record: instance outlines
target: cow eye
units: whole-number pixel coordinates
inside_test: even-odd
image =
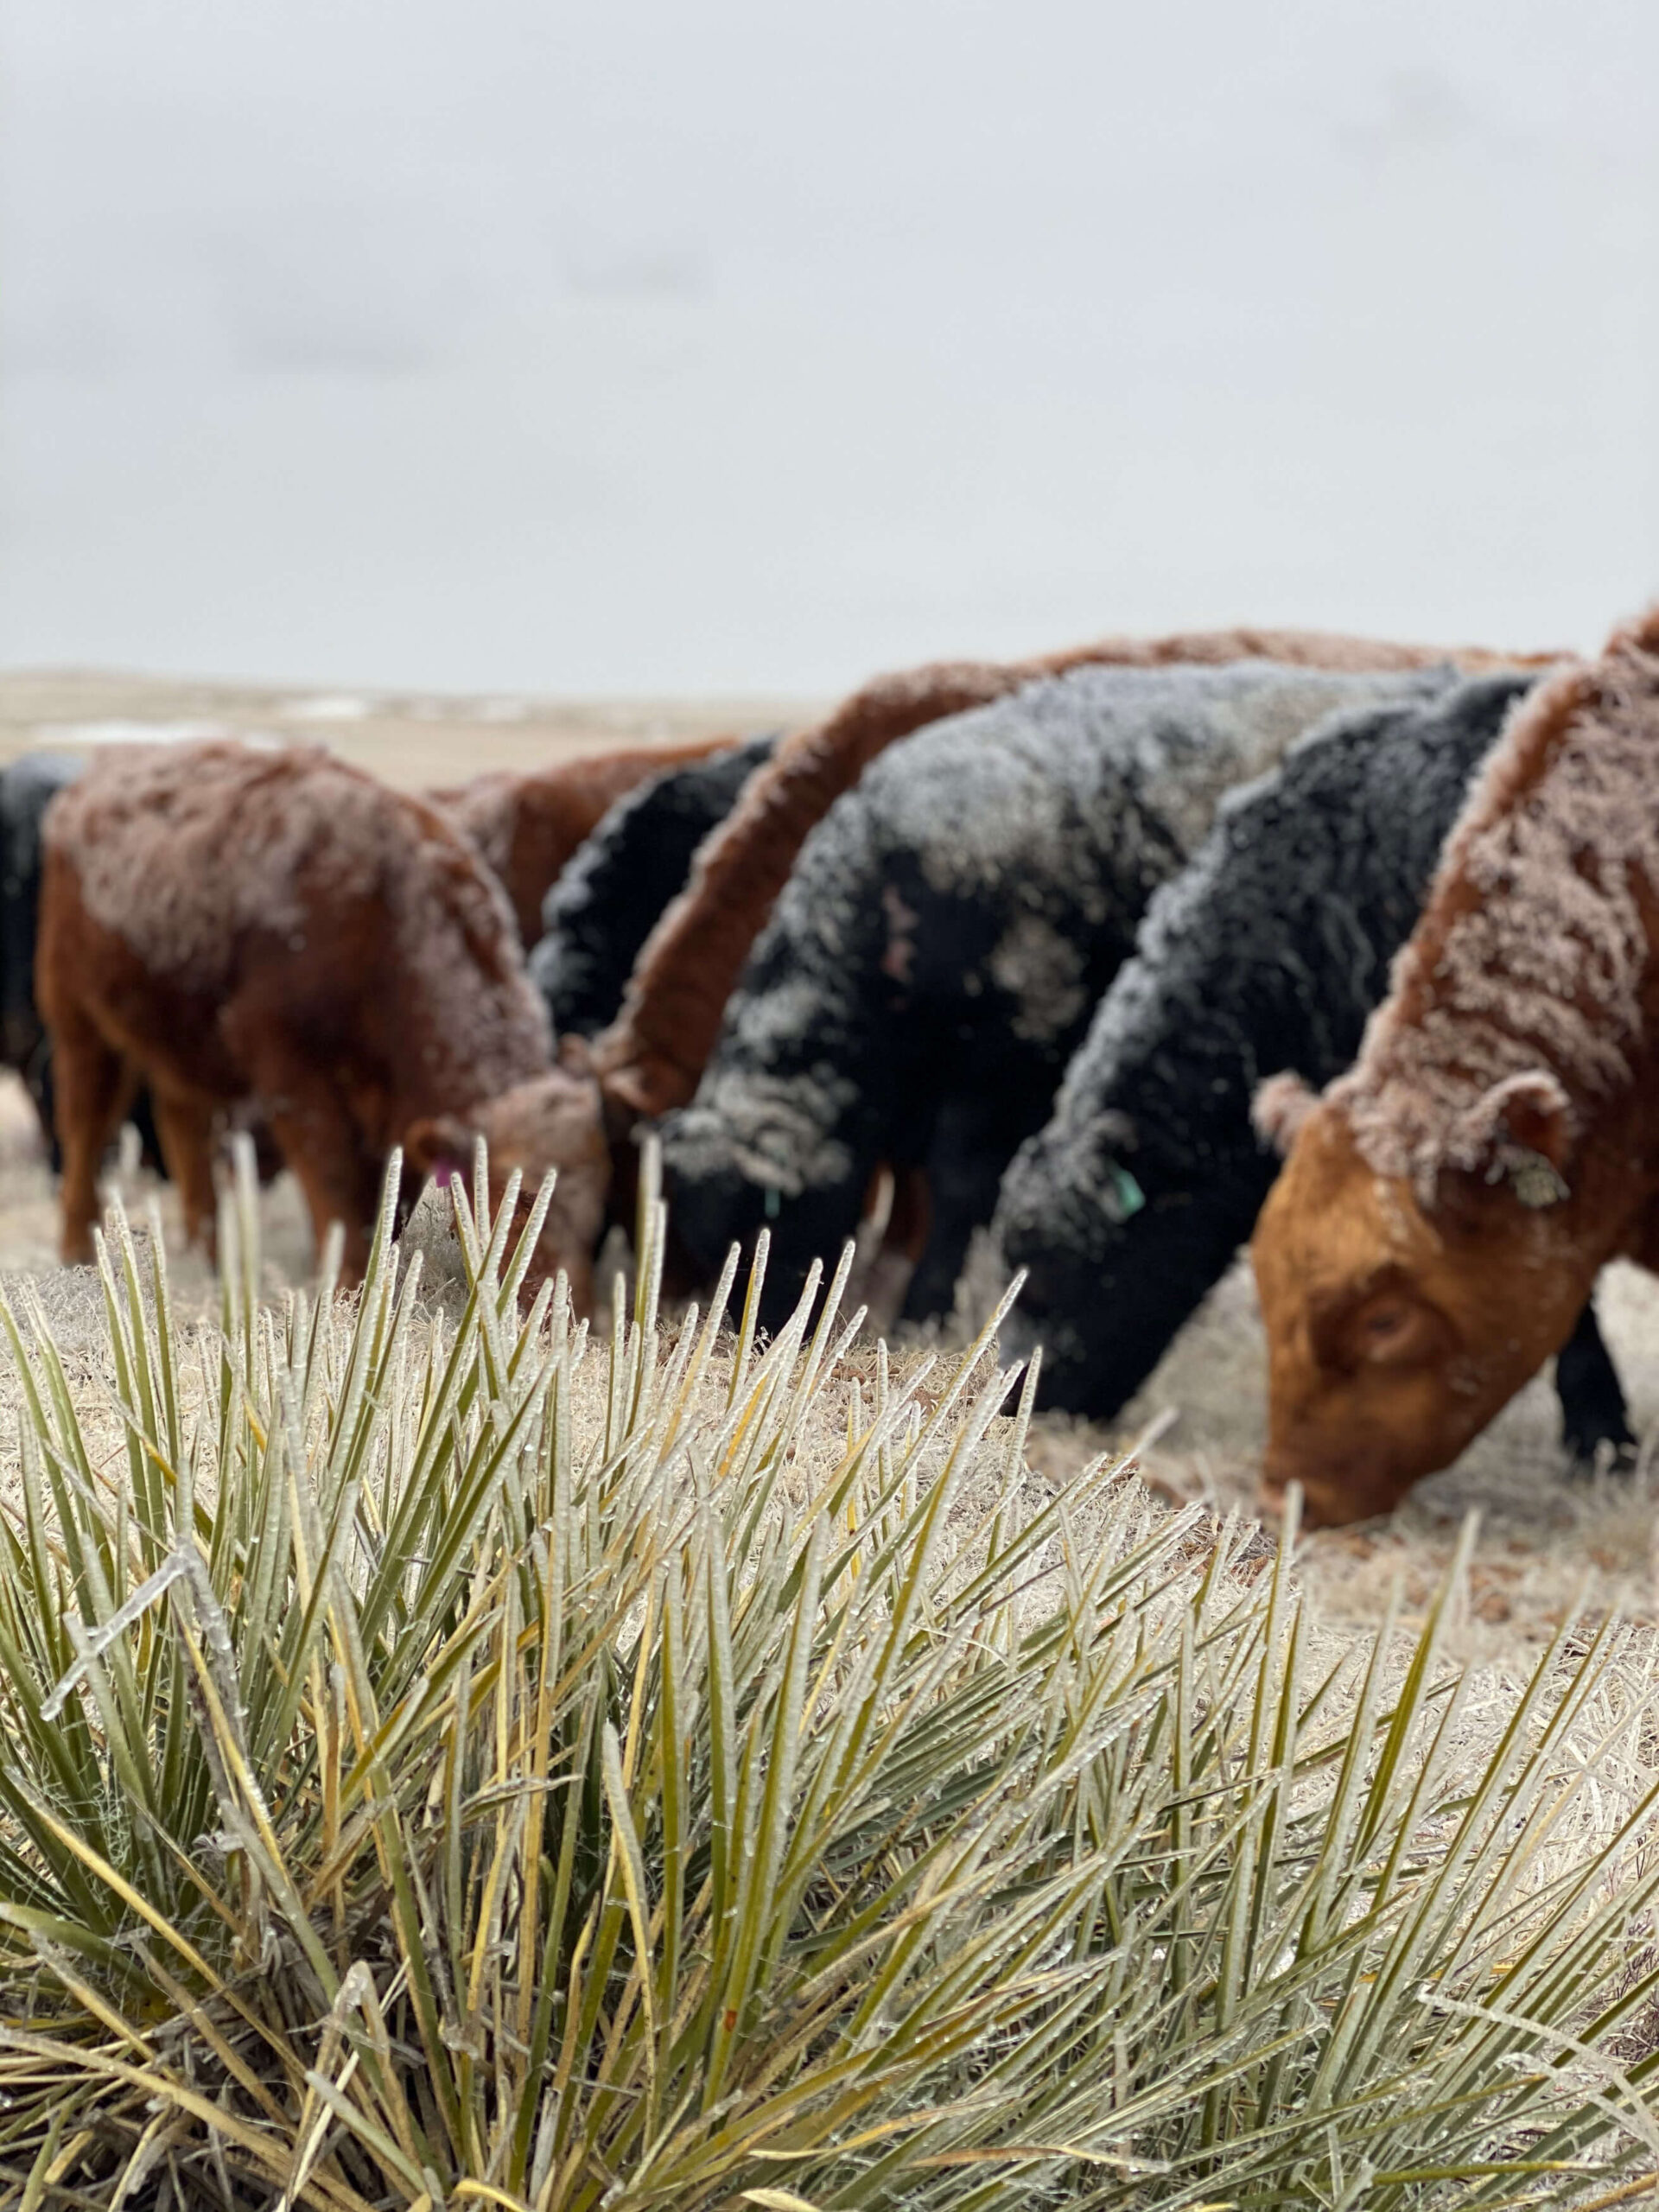
[[[1402,1301],[1391,1300],[1370,1307],[1357,1317],[1357,1334],[1362,1356],[1373,1360],[1385,1360],[1398,1357],[1408,1347],[1415,1332],[1419,1317],[1414,1308]]]

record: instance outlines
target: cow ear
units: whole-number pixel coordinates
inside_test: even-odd
[[[446,1185],[453,1176],[463,1176],[470,1171],[477,1131],[451,1115],[418,1119],[404,1132],[404,1147],[406,1163],[418,1173]]]
[[[1576,1149],[1574,1119],[1569,1098],[1556,1076],[1544,1069],[1533,1069],[1511,1076],[1490,1087],[1462,1116],[1458,1126],[1457,1155],[1461,1162],[1491,1183],[1507,1176],[1524,1205],[1549,1205],[1567,1195],[1566,1175]]]
[[[1305,1119],[1318,1102],[1318,1096],[1294,1071],[1284,1071],[1269,1077],[1257,1087],[1251,1106],[1251,1122],[1258,1136],[1282,1156],[1287,1156]]]

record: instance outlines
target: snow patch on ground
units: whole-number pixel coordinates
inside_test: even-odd
[[[359,696],[344,694],[330,694],[299,700],[283,709],[284,719],[292,721],[312,723],[353,722],[366,719],[377,710],[372,702]]]
[[[124,745],[198,742],[240,735],[219,721],[149,721],[121,718],[79,722],[42,724],[36,733],[43,745],[100,747]],[[281,740],[246,736],[243,741],[276,745]]]

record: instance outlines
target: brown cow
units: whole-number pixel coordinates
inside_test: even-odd
[[[332,1219],[344,1224],[346,1276],[361,1275],[386,1156],[402,1142],[413,1173],[468,1164],[474,1132],[486,1135],[497,1187],[515,1165],[525,1172],[524,1210],[550,1159],[582,1159],[569,1115],[587,1096],[551,1065],[546,1012],[527,978],[505,896],[461,835],[435,810],[312,748],[262,750],[216,742],[101,753],[48,810],[35,986],[54,1046],[58,1132],[63,1147],[62,1248],[66,1261],[89,1257],[99,1163],[133,1074],[151,1086],[159,1134],[193,1240],[210,1238],[213,1217],[213,1142],[223,1116],[248,1106],[263,1119],[302,1184],[319,1237]],[[584,1255],[598,1230],[580,1172],[561,1184],[534,1274],[556,1249]],[[585,1307],[591,1294],[585,1268],[572,1286]]]
[[[534,772],[489,772],[463,785],[430,791],[425,796],[461,825],[505,888],[525,948],[539,939],[543,899],[580,845],[591,835],[615,800],[658,773],[697,760],[734,742],[731,738],[717,737],[674,747],[636,747],[569,760]]]
[[[808,834],[885,747],[935,721],[988,703],[1042,677],[1084,665],[1223,664],[1250,658],[1338,670],[1407,669],[1452,661],[1471,670],[1530,664],[1535,657],[1389,643],[1306,632],[1243,628],[1147,639],[1114,638],[1033,658],[1006,663],[944,662],[876,678],[851,696],[824,721],[789,736],[767,766],[752,776],[734,810],[701,848],[688,887],[665,911],[641,952],[617,1019],[587,1050],[594,1080],[589,1105],[594,1128],[604,1127],[615,1173],[614,1211],[627,1212],[637,1169],[634,1125],[690,1101],[717,1038],[727,1001]],[[912,1192],[906,1223],[925,1221]],[[573,1046],[569,1064],[579,1068],[584,1054]],[[583,1156],[591,1156],[590,1133],[582,1133]]]
[[[1423,916],[1396,963],[1389,997],[1371,1020],[1358,1062],[1318,1101],[1281,1077],[1258,1099],[1258,1122],[1291,1148],[1256,1229],[1252,1250],[1269,1343],[1270,1420],[1263,1488],[1269,1503],[1298,1480],[1313,1522],[1344,1522],[1391,1509],[1414,1480],[1447,1465],[1546,1359],[1568,1344],[1601,1266],[1619,1255],[1659,1265],[1659,610],[1615,637],[1599,662],[1573,664],[1529,695],[1491,756],[1446,845]]]

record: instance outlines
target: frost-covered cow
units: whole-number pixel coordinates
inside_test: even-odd
[[[570,860],[543,900],[540,936],[530,956],[530,969],[546,1001],[556,1036],[592,1038],[616,1016],[636,958],[663,911],[684,887],[698,847],[734,806],[750,777],[771,758],[779,741],[769,734],[664,772],[618,799]]]
[[[972,1228],[990,1219],[1001,1173],[1020,1142],[1044,1122],[1061,1075],[1100,995],[1128,954],[1147,900],[1201,843],[1225,789],[1274,764],[1303,732],[1343,708],[1435,698],[1457,682],[1453,671],[1348,673],[1246,662],[1219,669],[1080,669],[919,733],[883,754],[813,833],[729,1006],[720,1042],[693,1104],[664,1124],[664,1159],[677,1232],[702,1273],[716,1268],[729,1243],[772,1225],[765,1318],[787,1311],[812,1257],[832,1253],[855,1226],[877,1164],[924,1172],[931,1220],[906,1306],[916,1317],[948,1306]]]
[[[637,1127],[692,1099],[718,1035],[728,999],[812,828],[887,747],[933,722],[1014,694],[1027,684],[1083,665],[1222,667],[1246,658],[1336,670],[1408,671],[1449,660],[1466,668],[1498,665],[1504,658],[1481,649],[1440,649],[1311,632],[1243,628],[1143,639],[1116,637],[1018,662],[941,662],[873,679],[820,721],[785,739],[772,761],[750,779],[730,815],[701,846],[685,891],[666,909],[642,949],[617,1015],[593,1041],[588,1126],[580,1132],[584,1152],[602,1131],[614,1175],[611,1211],[626,1219],[637,1158]]]
[[[753,778],[728,818],[702,848],[684,894],[671,904],[645,944],[618,1018],[596,1043],[594,1063],[609,1116],[657,1116],[691,1100],[716,1040],[729,995],[811,830],[887,748],[932,723],[1012,695],[1031,683],[1082,667],[1225,666],[1247,659],[1336,671],[1401,671],[1452,663],[1469,670],[1513,663],[1483,648],[1437,648],[1334,634],[1264,628],[1238,628],[1146,638],[1113,637],[1020,661],[944,661],[876,677],[849,696],[823,721],[786,737],[766,770]]]
[[[96,1170],[133,1072],[150,1086],[162,1147],[194,1237],[212,1235],[213,1134],[225,1114],[248,1106],[264,1123],[302,1185],[319,1236],[334,1218],[345,1225],[346,1275],[361,1273],[386,1155],[401,1142],[414,1173],[469,1163],[474,1133],[487,1136],[496,1185],[517,1166],[532,1192],[550,1160],[575,1154],[537,1258],[592,1246],[592,1188],[564,1124],[582,1095],[550,1062],[547,1015],[526,975],[505,897],[464,837],[437,810],[313,749],[262,750],[221,743],[124,749],[99,755],[47,809],[36,993],[54,1045],[65,1259],[86,1259],[97,1210]]]
[[[1266,1117],[1291,1150],[1262,1215],[1252,1248],[1269,1346],[1269,1438],[1263,1478],[1270,1499],[1300,1481],[1313,1522],[1348,1522],[1390,1509],[1414,1480],[1447,1465],[1546,1359],[1570,1343],[1601,1266],[1620,1255],[1659,1268],[1659,611],[1614,637],[1599,661],[1570,666],[1537,688],[1510,722],[1473,789],[1354,1068],[1317,1100],[1281,1082],[1265,1097]]]
[[[1473,679],[1433,702],[1391,706],[1344,717],[1304,741],[1277,771],[1224,800],[1215,830],[1192,864],[1154,898],[1131,960],[1109,991],[1066,1074],[1048,1125],[1020,1150],[1004,1179],[994,1229],[1005,1263],[1027,1270],[1027,1285],[1002,1337],[1007,1358],[1043,1342],[1042,1402],[1106,1420],[1116,1413],[1245,1242],[1278,1167],[1251,1123],[1251,1094],[1264,1070],[1290,1070],[1319,1083],[1346,1067],[1386,984],[1389,961],[1415,922],[1439,851],[1476,772],[1532,677]],[[1577,1460],[1626,1435],[1619,1388],[1587,1305],[1558,1369],[1566,1442]]]

